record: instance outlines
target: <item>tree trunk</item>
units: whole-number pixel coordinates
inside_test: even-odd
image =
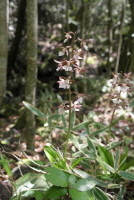
[[[8,69],[9,73],[11,73],[11,69],[14,69],[16,59],[19,47],[20,41],[22,36],[22,32],[24,28],[25,20],[25,14],[26,4],[26,0],[20,0],[18,11],[17,24],[15,33],[15,37],[12,44],[9,52],[8,61]]]
[[[134,32],[134,1],[133,0],[129,0],[131,9],[131,29],[130,27],[131,32],[130,30],[131,34],[130,36],[131,38],[131,45],[130,49],[131,47],[130,51],[131,53],[130,58],[130,62],[129,71],[133,72],[134,74],[134,34],[133,36]]]
[[[33,105],[35,105],[35,97],[36,89],[37,71],[37,27],[37,20],[38,16],[37,11],[37,0],[27,0],[27,70],[26,81],[25,94],[25,98],[27,102]],[[31,149],[30,150],[34,149],[34,145],[35,127],[35,117],[28,109],[26,112],[26,130],[27,136],[26,140],[27,144],[27,149]]]
[[[8,19],[7,14],[8,16],[7,8],[7,4],[8,4],[7,0],[1,0],[0,3],[0,105],[2,100],[2,99],[6,89],[6,83],[7,67],[7,63],[8,47]]]
[[[119,64],[121,52],[122,42],[122,35],[124,24],[125,14],[126,10],[126,6],[127,0],[122,0],[122,10],[121,23],[119,37],[119,42],[117,54],[117,57],[115,69],[115,74],[117,74],[119,70],[118,71],[119,67]]]
[[[112,43],[113,37],[112,22],[112,1],[110,0],[108,0],[107,4],[108,10],[108,22],[107,26],[108,30],[108,60],[107,61],[108,65],[107,76],[110,77],[111,75],[112,70],[111,67],[111,60],[110,60],[112,53],[113,49],[112,51]]]

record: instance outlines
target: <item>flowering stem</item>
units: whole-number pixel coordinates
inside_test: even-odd
[[[68,145],[71,133],[71,117],[72,109],[71,105],[72,107],[71,103],[72,105],[71,100],[71,91],[70,86],[68,90],[69,105],[69,114],[68,125],[68,129],[66,143],[65,147],[64,156],[65,161],[66,161],[68,146]],[[71,56],[73,56],[74,46],[75,39],[75,35],[74,33],[74,37],[72,41],[72,55]],[[71,70],[70,72],[70,77],[69,75],[70,79],[71,81],[72,74]],[[69,56],[70,57],[70,53]]]
[[[108,138],[107,139],[108,143],[110,143],[111,129],[114,116],[116,110],[118,106],[118,103],[120,98],[121,90],[118,97],[117,103],[114,108],[111,118],[108,132]]]
[[[66,143],[65,147],[64,156],[65,162],[66,160],[67,154],[66,156],[67,153],[68,145],[71,132],[71,111],[72,113],[71,104],[71,91],[69,87],[68,91],[69,101],[69,117],[68,124],[69,122],[68,127],[68,129]]]
[[[107,140],[109,144],[110,142],[111,131],[112,123],[116,109],[118,104],[116,104],[114,109],[112,115],[110,122],[108,133],[108,139]]]

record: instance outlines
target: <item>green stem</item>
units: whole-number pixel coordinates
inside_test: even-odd
[[[67,136],[65,148],[64,153],[64,158],[66,162],[67,155],[68,145],[71,133],[71,119],[72,107],[71,103],[72,105],[71,100],[71,91],[70,86],[68,90],[69,104],[69,117],[68,124],[69,122],[68,127]],[[71,56],[73,56],[74,47],[75,37],[75,33],[74,36],[72,43],[72,55]],[[70,77],[69,75],[70,79],[70,84],[71,86],[71,81],[72,73],[70,70]],[[69,55],[69,59],[70,59],[70,53]]]
[[[69,87],[68,91],[69,101],[69,120],[68,129],[66,143],[65,147],[64,156],[65,161],[66,161],[68,146],[69,140],[71,133],[71,111],[72,113],[71,104],[71,91]]]
[[[118,105],[118,102],[120,98],[121,90],[118,97],[117,103],[114,108],[111,118],[109,127],[108,134],[107,142],[110,143],[111,129],[114,116],[116,110]]]

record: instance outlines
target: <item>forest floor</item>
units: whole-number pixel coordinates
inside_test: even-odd
[[[43,148],[48,140],[47,136],[39,134],[39,130],[35,137],[35,147],[34,151],[26,150],[25,131],[25,126],[21,126],[21,128],[16,128],[16,123],[20,116],[15,114],[17,113],[15,112],[6,117],[1,115],[0,124],[0,147],[1,155],[4,155],[8,162],[10,168],[12,172],[12,177],[10,177],[11,180],[14,181],[29,171],[27,167],[32,159],[44,163],[48,162],[45,156]],[[121,110],[117,110],[116,117],[124,116],[120,118],[112,129],[112,134],[111,141],[123,141],[120,147],[120,152],[122,152],[124,148],[128,149],[129,153],[129,160],[134,159],[134,118],[133,110],[130,112],[121,112]],[[100,101],[96,102],[93,108],[91,113],[95,113],[94,116],[94,120],[99,123],[103,123],[107,124],[111,117],[111,112],[112,114],[111,108],[106,110],[106,97],[107,96],[103,95]],[[134,182],[130,180],[127,184],[127,190],[125,194],[124,200],[130,200],[134,199]],[[64,136],[63,139],[60,135],[60,130],[59,132],[56,130],[51,139],[52,139],[53,145],[61,148],[62,149],[64,141]],[[1,164],[0,164],[1,171],[0,176],[0,181],[4,181],[10,178]],[[26,167],[20,169],[18,166],[19,161],[26,162]],[[104,138],[106,133],[102,133],[101,138],[102,142]],[[80,114],[83,115],[85,109],[87,113],[87,108],[83,109]],[[37,131],[40,126],[38,124]],[[92,110],[90,108],[89,112]],[[25,160],[30,160],[28,162]],[[61,146],[59,146],[59,142],[60,144]]]

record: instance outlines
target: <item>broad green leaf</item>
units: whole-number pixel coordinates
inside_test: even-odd
[[[79,191],[85,191],[90,190],[95,187],[95,183],[92,181],[90,181],[86,179],[81,179],[76,183],[74,184],[73,188],[78,190]]]
[[[70,124],[71,130],[75,125],[75,112],[73,110],[71,113],[71,126]]]
[[[108,170],[113,173],[115,173],[115,169],[108,164],[104,161],[103,161],[107,169]]]
[[[131,160],[131,161],[127,163],[125,161],[123,164],[120,168],[120,170],[126,171],[125,170],[129,169],[129,168],[134,166],[134,160]]]
[[[56,199],[66,195],[67,191],[67,190],[68,189],[55,186],[52,186],[47,192],[46,197],[49,199]]]
[[[114,161],[114,167],[115,171],[117,171],[119,166],[120,160],[120,154],[119,147],[116,151]]]
[[[51,163],[52,163],[57,161],[58,163],[61,158],[61,155],[55,150],[50,146],[44,146],[44,150],[47,157]]]
[[[65,115],[61,115],[62,122],[63,124],[63,128],[66,129],[66,120],[64,116]]]
[[[84,155],[90,159],[95,159],[96,157],[91,151],[84,147],[85,148],[80,148],[80,150]]]
[[[36,200],[44,200],[45,195],[40,191],[34,191],[34,196]]]
[[[126,191],[126,186],[125,185],[121,187],[120,186],[120,191],[118,193],[117,198],[122,200]]]
[[[88,190],[90,191],[86,191],[88,195],[90,200],[95,200],[95,199],[92,193],[92,190]]]
[[[91,135],[90,132],[90,130],[88,124],[85,128],[86,129],[86,133],[89,137]]]
[[[122,141],[117,141],[119,142],[111,142],[106,146],[107,150],[110,150],[116,147],[117,147],[122,144]]]
[[[96,122],[94,124],[94,128],[100,128],[98,129],[103,128],[104,128],[104,125],[102,123]]]
[[[76,176],[72,174],[72,175],[69,176],[68,181],[70,187],[73,187],[76,181]]]
[[[97,156],[97,159],[104,172],[106,176],[108,176],[107,171],[107,169],[102,159],[100,158],[102,157]]]
[[[71,134],[70,140],[72,141],[76,148],[80,149],[80,145],[77,139],[72,135]]]
[[[94,183],[95,184],[102,187],[106,187],[107,185],[98,179],[81,170],[74,168],[73,171],[81,177],[90,180],[88,181],[93,181]]]
[[[66,134],[67,130],[64,126],[55,126],[55,128],[62,130],[66,131],[65,132]]]
[[[116,188],[120,188],[120,184],[108,184],[108,186],[107,187],[111,189],[114,188],[112,189]]]
[[[101,133],[107,130],[108,130],[109,126],[108,126],[106,127],[105,127],[93,132],[93,133],[90,134],[92,135],[96,135]]]
[[[48,183],[48,182],[43,174],[35,173],[28,173],[24,175],[18,179],[16,181],[14,185],[16,192],[17,195],[19,196],[22,192],[23,190],[23,196],[31,195],[29,194],[31,193],[26,193],[26,191],[28,191],[32,189],[34,192],[34,189],[38,190],[45,191],[49,189],[51,185],[51,183]]]
[[[120,169],[118,170],[123,170],[128,169],[124,167],[126,166],[126,161],[128,154],[128,152],[126,152],[126,153],[120,156],[120,163],[118,168]]]
[[[53,185],[63,187],[67,187],[68,185],[68,176],[61,170],[57,168],[53,167],[49,167],[44,170],[50,174],[45,174],[45,176]]]
[[[36,108],[27,102],[23,101],[23,103],[25,106],[27,108],[34,114],[41,118],[45,118],[46,116],[46,115]]]
[[[118,173],[122,178],[127,179],[133,181],[134,181],[134,174],[127,172],[123,171],[119,171]]]
[[[95,200],[109,200],[109,199],[105,193],[100,189],[96,187],[97,188],[95,188],[92,190],[95,198],[97,199]]]
[[[51,146],[44,146],[44,150],[46,155],[49,160],[53,165],[55,167],[59,167],[60,168],[68,170],[66,169],[68,169],[66,165],[66,161],[65,163],[64,159],[60,153],[52,148]]]
[[[93,143],[92,142],[89,138],[90,137],[87,137],[88,145],[90,151],[95,155],[96,155],[96,150]]]
[[[72,129],[73,131],[80,130],[87,127],[87,126],[93,122],[94,121],[85,121],[87,122],[83,122],[79,124],[72,128],[74,129]]]
[[[124,162],[124,159],[126,159],[128,155],[128,151],[125,152],[125,153],[121,155],[120,160],[120,164],[123,160]]]
[[[12,174],[12,172],[7,161],[6,160],[2,154],[1,156],[1,162],[3,166],[4,169],[8,175],[9,176],[13,175]]]
[[[111,152],[106,149],[106,148],[99,145],[98,148],[100,155],[101,159],[104,161],[112,167],[114,166],[113,160],[113,156]]]
[[[29,198],[34,196],[34,190],[30,189],[29,190],[23,191],[22,190],[20,194],[22,195],[20,195],[21,197],[19,200],[22,198],[25,199]],[[23,198],[23,197],[24,197],[25,198]]]
[[[71,196],[72,200],[90,200],[90,199],[87,193],[85,192],[80,192],[74,189],[70,189],[69,192]]]
[[[74,160],[71,165],[72,169],[73,168],[77,165],[82,161],[83,157],[79,157],[79,158]]]
[[[62,115],[58,114],[54,114],[50,116],[49,117],[48,119],[50,120],[57,119]]]
[[[90,134],[92,135],[96,135],[108,130],[109,128],[109,126],[105,126],[107,127],[101,128],[99,130],[95,131],[92,133]],[[110,126],[114,126],[119,120],[120,118],[121,120],[122,116],[118,118],[114,120],[113,120],[112,124]]]

